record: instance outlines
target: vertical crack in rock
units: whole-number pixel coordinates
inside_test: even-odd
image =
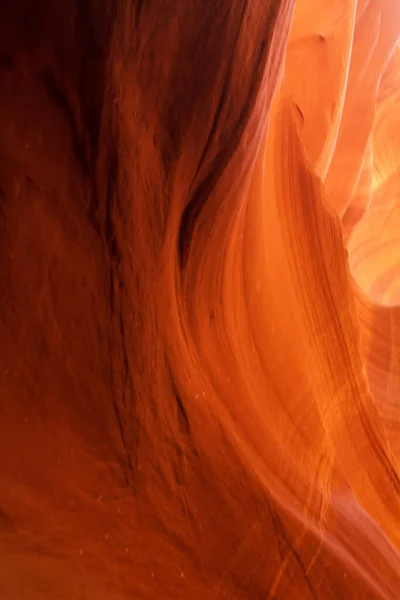
[[[268,59],[274,25],[279,13],[279,2],[273,2],[269,12],[265,34],[262,39],[252,69],[253,76],[249,77],[247,96],[241,104],[239,113],[234,123],[229,128],[228,137],[221,148],[216,141],[219,131],[224,130],[226,135],[226,127],[221,126],[224,115],[230,105],[231,89],[235,74],[236,49],[239,43],[248,9],[248,0],[243,5],[242,12],[237,31],[234,37],[224,79],[217,106],[209,133],[199,161],[194,179],[196,181],[206,161],[214,151],[215,157],[207,173],[194,190],[191,198],[182,215],[178,241],[179,254],[182,266],[184,265],[191,241],[196,221],[207,199],[213,191],[230,160],[238,148],[258,96],[266,63]]]
[[[82,171],[83,176],[87,178],[89,171],[89,165],[88,154],[86,146],[79,131],[77,119],[67,93],[63,87],[59,82],[54,72],[49,69],[43,69],[40,74],[40,78],[50,98],[64,115],[67,120],[71,134],[73,152],[78,163]]]
[[[124,289],[124,282],[121,273],[121,254],[115,230],[113,212],[117,191],[118,167],[118,158],[116,146],[113,145],[109,155],[109,166],[107,182],[106,212],[105,225],[105,238],[109,256],[110,266],[109,284],[110,294],[110,305],[112,328],[112,332],[109,344],[109,350],[111,377],[111,391],[114,411],[118,426],[120,436],[126,457],[128,469],[125,473],[126,485],[133,485],[133,464],[131,452],[127,440],[127,424],[125,420],[129,417],[134,400],[133,377],[130,368],[126,342],[126,337],[122,305]],[[116,357],[118,351],[122,352],[123,364],[123,371],[120,383],[121,387],[122,405],[121,407],[118,400],[118,385],[115,370],[118,364]]]

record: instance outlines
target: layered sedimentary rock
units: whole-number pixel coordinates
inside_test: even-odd
[[[400,4],[395,0],[223,0],[219,1],[99,0],[21,0],[0,7],[0,417],[0,598],[11,600],[25,596],[35,599],[261,599],[398,598],[400,594],[400,343],[398,207],[400,166],[398,136]]]

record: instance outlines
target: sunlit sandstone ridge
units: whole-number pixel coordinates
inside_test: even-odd
[[[396,0],[187,0],[58,0],[19,0],[0,4],[0,446],[0,599],[104,600],[309,599],[400,598],[400,415],[399,208],[400,170],[398,104],[400,85],[400,3]]]

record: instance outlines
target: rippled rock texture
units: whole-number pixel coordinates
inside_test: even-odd
[[[394,0],[247,0],[13,0],[0,6],[0,597],[5,600],[119,600],[398,599],[400,595],[400,151],[400,2]]]

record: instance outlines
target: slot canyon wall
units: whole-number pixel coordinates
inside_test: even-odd
[[[400,2],[394,0],[214,0],[4,0],[0,4],[0,594],[1,600],[214,600],[399,599],[400,595],[400,72]]]

